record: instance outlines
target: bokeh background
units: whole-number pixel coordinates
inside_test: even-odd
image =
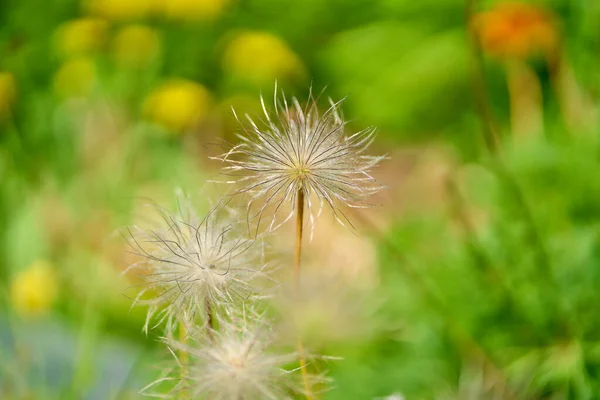
[[[271,98],[276,80],[286,94],[306,99],[309,88],[343,102],[350,131],[377,125],[379,133],[371,152],[389,154],[374,175],[387,187],[370,210],[349,213],[358,235],[324,219],[308,247],[312,265],[336,273],[335,297],[328,295],[332,285],[317,285],[307,300],[320,352],[344,358],[326,366],[336,383],[325,399],[600,399],[600,206],[598,97],[600,86],[600,3],[594,0],[546,0],[523,2],[460,0],[306,0],[298,3],[275,0],[1,0],[0,5],[0,399],[138,399],[137,390],[158,377],[163,348],[141,332],[145,314],[125,294],[134,281],[121,273],[132,260],[119,230],[144,216],[143,198],[169,206],[178,187],[202,198],[220,165],[208,157],[221,152],[223,143],[235,142],[239,127],[231,112],[260,114],[260,93]]]

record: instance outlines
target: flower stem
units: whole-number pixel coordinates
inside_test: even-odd
[[[296,290],[298,290],[300,286],[300,276],[301,254],[302,247],[303,227],[304,203],[305,202],[303,189],[299,188],[297,195],[296,222],[296,236],[295,257],[293,274]],[[308,381],[308,376],[306,368],[307,363],[304,353],[304,349],[301,338],[299,336],[297,346],[298,350],[300,367],[305,391],[305,395],[308,400],[312,400],[313,398]]]
[[[515,62],[507,63],[506,68],[509,97],[511,124],[512,133],[516,140],[522,140],[529,136],[541,135],[543,131],[542,98],[542,91],[539,79],[533,69],[523,62]]]
[[[491,155],[496,154],[499,149],[499,143],[500,141],[489,98],[489,91],[485,75],[485,69],[483,56],[480,42],[475,36],[471,25],[475,11],[478,5],[478,0],[465,0],[465,18],[471,47],[472,67],[472,82],[474,98],[474,103],[483,123],[483,128],[482,132],[485,143]]]
[[[189,360],[188,354],[182,347],[179,352],[179,362],[181,366],[181,375],[180,377],[183,383],[187,380],[187,371]],[[181,345],[185,345],[187,341],[187,329],[185,324],[182,320],[179,324],[179,338]],[[185,396],[186,394],[184,391],[183,395]]]
[[[208,296],[206,296],[205,299],[206,324],[206,327],[208,335],[211,341],[215,341],[214,332],[214,321],[212,309],[210,300]]]
[[[302,245],[303,229],[304,200],[304,193],[303,189],[299,189],[297,194],[296,227],[296,240],[295,253],[294,272],[294,281],[297,289],[300,285],[300,276],[301,254]]]
[[[187,329],[184,322],[180,322],[179,325],[179,339],[182,344],[185,344],[187,341]],[[182,365],[183,365],[187,364],[188,360],[187,354],[185,351],[181,351],[180,354],[180,360]]]

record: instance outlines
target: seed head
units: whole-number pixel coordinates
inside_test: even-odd
[[[287,365],[293,363],[297,357],[295,353],[277,354],[274,350],[274,336],[269,323],[262,316],[252,315],[252,317],[234,317],[229,320],[219,319],[219,328],[208,335],[201,329],[195,329],[186,344],[173,340],[166,340],[173,354],[186,353],[189,363],[181,366],[181,371],[172,371],[173,378],[177,383],[170,394],[177,399],[179,394],[184,393],[191,398],[203,398],[217,400],[278,400],[291,399],[293,394],[298,394],[300,387],[296,370],[290,371],[283,368]],[[183,370],[184,377],[180,377]]]
[[[136,226],[129,230],[129,241],[134,253],[142,257],[142,261],[132,265],[127,269],[137,271],[142,279],[142,289],[134,300],[134,304],[148,305],[147,321],[143,329],[147,332],[151,319],[156,319],[154,327],[166,321],[167,330],[172,330],[177,322],[192,322],[205,311],[207,301],[211,304],[220,304],[234,301],[236,297],[244,299],[253,294],[253,282],[263,275],[263,271],[266,266],[261,245],[246,237],[237,228],[237,224],[224,215],[222,209],[218,207],[209,212],[203,219],[199,219],[188,203],[181,205],[178,215],[161,210],[162,226],[157,229],[144,230]]]
[[[243,135],[238,135],[241,141],[228,152],[217,158],[229,164],[224,170],[237,178],[228,182],[241,184],[242,188],[235,193],[250,193],[249,211],[255,203],[260,203],[254,217],[258,217],[258,226],[265,210],[272,206],[274,210],[269,229],[277,227],[277,217],[286,202],[291,204],[292,210],[284,219],[283,223],[292,216],[300,190],[305,195],[311,221],[314,220],[313,210],[318,214],[325,203],[329,206],[338,220],[343,223],[348,221],[339,206],[362,207],[367,206],[366,198],[382,187],[371,175],[370,170],[384,157],[370,157],[364,153],[375,137],[375,130],[371,128],[349,135],[344,132],[345,125],[341,113],[341,100],[336,103],[330,100],[331,105],[323,114],[319,113],[316,100],[311,95],[303,108],[296,98],[292,98],[290,107],[283,94],[279,100],[276,87],[274,99],[274,114],[268,111],[261,96],[265,120],[260,126],[246,115],[249,125],[243,127]],[[319,203],[319,207],[312,207],[315,200]]]

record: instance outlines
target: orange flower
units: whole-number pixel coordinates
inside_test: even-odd
[[[480,13],[474,18],[472,29],[479,40],[484,51],[494,56],[502,58],[526,58],[530,56],[541,54],[548,54],[554,51],[558,44],[558,33],[554,25],[552,16],[544,10],[528,4],[513,2],[507,2],[499,4],[490,11]]]

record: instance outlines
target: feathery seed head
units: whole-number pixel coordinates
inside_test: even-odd
[[[173,353],[185,353],[189,363],[182,365],[183,376],[180,375],[181,371],[174,372],[173,377],[177,382],[171,394],[175,397],[182,392],[193,398],[204,398],[216,400],[275,400],[292,399],[291,395],[298,392],[300,387],[295,371],[284,370],[285,365],[295,362],[297,355],[293,353],[279,354],[273,351],[274,337],[267,320],[254,313],[250,316],[234,316],[229,319],[219,318],[219,328],[208,335],[201,328],[193,331],[187,343],[166,339]]]
[[[161,210],[163,226],[159,229],[144,230],[137,227],[129,231],[129,241],[134,253],[142,257],[142,261],[132,265],[127,269],[137,271],[142,279],[143,288],[134,300],[134,304],[148,305],[147,320],[144,329],[146,333],[150,322],[155,316],[157,320],[153,328],[166,321],[166,330],[171,331],[178,321],[188,323],[204,312],[206,301],[215,304],[234,301],[236,297],[245,298],[252,294],[254,281],[263,275],[264,264],[262,247],[258,243],[241,235],[235,224],[222,214],[223,210],[219,208],[212,209],[204,219],[199,219],[189,204],[184,204],[176,215]]]
[[[260,127],[247,115],[249,126],[244,127],[244,134],[239,136],[242,142],[217,159],[228,163],[226,171],[239,178],[230,182],[244,185],[237,193],[247,192],[251,195],[249,209],[257,202],[262,202],[256,215],[260,224],[261,217],[267,208],[274,207],[273,217],[268,228],[274,229],[278,214],[286,202],[291,204],[293,211],[300,190],[305,195],[310,217],[312,222],[314,208],[320,211],[324,203],[330,207],[339,221],[347,220],[339,206],[362,207],[369,205],[365,202],[367,197],[380,189],[381,185],[371,176],[370,171],[383,157],[374,157],[364,154],[375,137],[375,130],[371,128],[349,135],[344,132],[345,123],[341,114],[341,100],[336,103],[330,100],[331,106],[321,115],[317,107],[317,100],[310,95],[307,103],[303,108],[295,97],[288,103],[284,96],[279,99],[276,87],[274,99],[274,113],[268,111],[261,97],[265,119]],[[312,207],[316,198],[320,207]],[[292,211],[284,220],[291,218]]]

